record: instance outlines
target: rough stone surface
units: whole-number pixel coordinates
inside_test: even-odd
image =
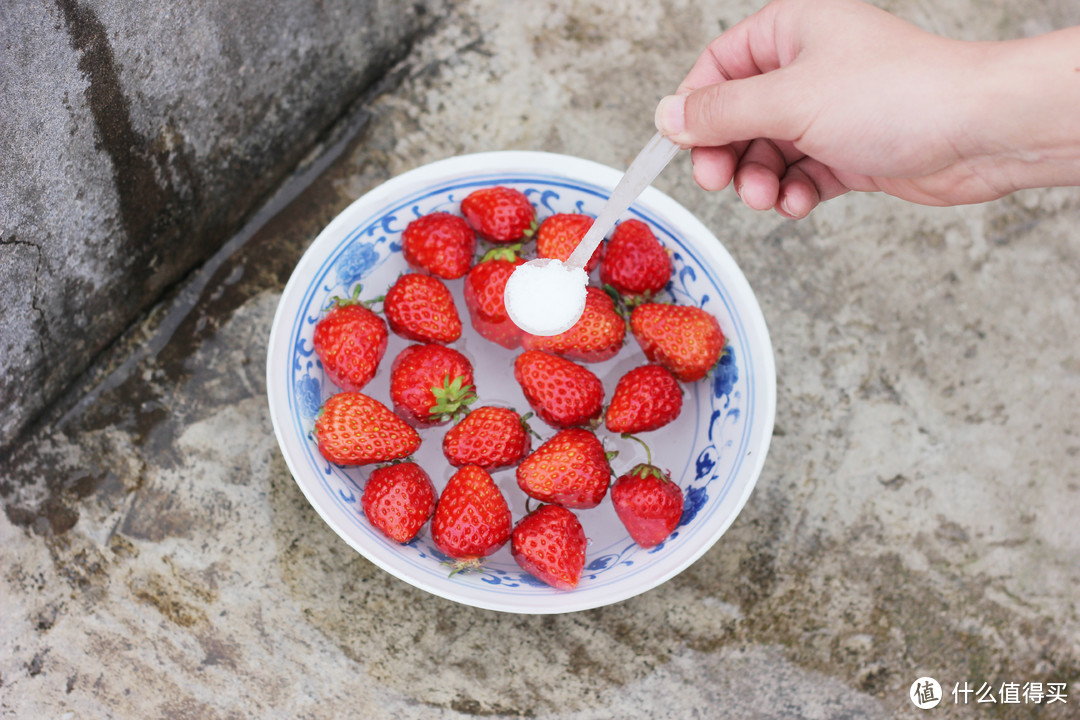
[[[211,255],[263,198],[277,186],[351,104],[402,55],[442,2],[399,3],[382,0],[295,2],[132,3],[109,0],[55,0],[51,2],[5,2],[0,9],[0,235],[0,404],[1,448],[167,288]]]
[[[728,192],[707,195],[692,183],[686,158],[679,158],[656,183],[703,220],[735,256],[761,301],[778,358],[777,427],[765,469],[747,506],[725,536],[693,566],[657,589],[616,605],[566,616],[516,616],[472,609],[441,600],[393,578],[356,554],[323,523],[298,490],[275,444],[265,399],[264,356],[270,321],[290,270],[320,228],[354,198],[396,173],[457,153],[499,149],[549,149],[624,167],[651,132],[651,110],[715,32],[752,10],[752,2],[631,1],[524,4],[469,0],[399,67],[404,82],[371,102],[372,120],[353,148],[248,240],[188,281],[187,290],[134,326],[64,405],[3,466],[0,529],[0,713],[5,717],[280,718],[551,718],[893,719],[922,716],[908,701],[908,687],[921,675],[937,677],[947,692],[935,718],[1074,719],[1080,700],[1080,619],[1077,606],[1080,492],[1080,190],[1024,192],[994,203],[953,209],[919,208],[873,194],[839,197],[799,223],[748,211]],[[950,0],[933,6],[897,0],[887,8],[934,30],[971,38],[1008,37],[1080,22],[1080,9],[1071,1]],[[1065,704],[956,704],[953,685],[1066,682]]]

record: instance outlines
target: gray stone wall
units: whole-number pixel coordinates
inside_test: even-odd
[[[412,40],[447,9],[441,0],[402,3],[389,0],[197,0],[180,4],[150,0],[7,0],[0,4],[0,408],[0,448],[4,447],[86,367],[90,360],[191,268],[210,256],[374,81],[407,52]]]

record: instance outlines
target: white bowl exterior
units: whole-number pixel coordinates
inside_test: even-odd
[[[538,582],[518,567],[506,546],[486,561],[486,572],[450,574],[426,527],[414,542],[401,546],[370,527],[358,504],[368,468],[344,468],[325,462],[309,435],[317,406],[337,390],[324,376],[311,345],[313,327],[331,296],[346,294],[362,277],[365,298],[380,296],[407,266],[400,254],[400,233],[413,218],[439,209],[457,213],[460,200],[473,189],[500,184],[522,189],[537,207],[539,219],[559,211],[597,214],[622,173],[580,158],[538,152],[495,152],[455,157],[418,168],[386,182],[355,201],[323,230],[301,258],[283,292],[270,335],[267,364],[268,400],[277,440],[296,482],[324,521],[353,548],[387,572],[433,594],[473,606],[501,611],[534,614],[579,611],[621,601],[661,584],[694,562],[726,531],[748,499],[762,469],[772,433],[775,414],[775,364],[767,328],[755,297],[739,267],[711,232],[679,204],[655,188],[648,188],[623,218],[636,217],[648,223],[673,254],[676,272],[668,291],[675,302],[702,306],[718,318],[731,352],[711,378],[687,386],[681,418],[667,428],[640,435],[652,447],[655,463],[669,470],[686,494],[687,508],[678,530],[660,546],[645,551],[632,542],[606,499],[599,508],[577,511],[590,540],[582,581],[574,591],[558,591]],[[481,401],[528,409],[511,372],[514,353],[480,338],[470,329],[458,281],[449,281],[467,329],[463,341],[453,344],[473,360]],[[423,431],[424,444],[416,456],[440,490],[453,470],[441,455],[441,436],[445,428]],[[619,375],[647,361],[628,332],[627,345],[616,359],[588,366],[602,378],[609,396]],[[515,522],[525,513],[524,499],[511,469],[492,473],[511,506]],[[388,404],[388,362],[408,343],[392,336],[383,367],[365,391]],[[621,450],[612,467],[623,473],[645,456],[631,443],[600,431],[606,445]],[[555,432],[534,417],[532,425],[545,439]]]

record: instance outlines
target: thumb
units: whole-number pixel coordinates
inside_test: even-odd
[[[794,95],[786,89],[786,73],[781,69],[772,72],[734,80],[728,80],[702,87],[687,93],[667,96],[661,99],[655,111],[655,123],[658,130],[673,141],[684,146],[719,146],[762,137],[783,140],[797,139],[806,123],[800,112],[801,108],[792,101]]]

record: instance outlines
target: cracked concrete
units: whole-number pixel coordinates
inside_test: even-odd
[[[532,148],[574,154],[621,168],[651,131],[651,109],[716,31],[747,13],[753,4],[571,0],[537,6],[469,0],[397,70],[402,82],[373,99],[364,131],[304,192],[138,323],[6,461],[1,478],[0,713],[5,717],[551,718],[907,718],[920,716],[907,691],[919,676],[937,677],[946,692],[936,718],[1074,718],[1080,699],[1080,619],[1077,606],[1080,494],[1080,191],[1065,189],[1021,193],[994,203],[953,209],[919,208],[871,194],[840,197],[797,224],[747,210],[729,193],[706,194],[693,184],[682,157],[656,183],[711,227],[744,269],[763,307],[777,355],[779,390],[776,432],[761,480],[744,511],[712,551],[661,587],[617,605],[569,615],[531,617],[476,610],[438,599],[389,576],[348,548],[319,518],[295,485],[276,446],[265,403],[264,352],[277,297],[297,260],[318,231],[356,196],[403,170],[459,152]],[[1006,37],[1080,22],[1073,3],[954,0],[937,8],[899,0],[887,8],[937,31],[972,37]],[[967,684],[1066,683],[1067,703],[956,703],[950,690]]]

